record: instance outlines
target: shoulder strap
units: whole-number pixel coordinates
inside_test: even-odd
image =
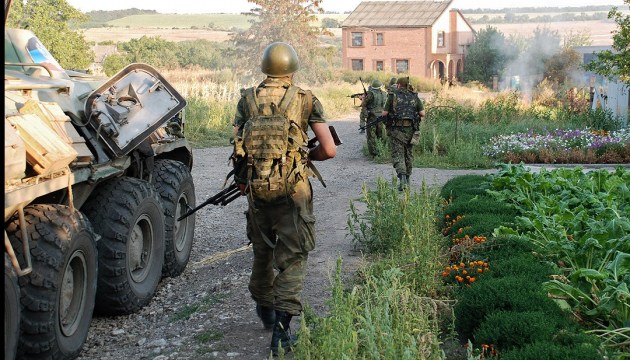
[[[304,120],[308,120],[312,112],[313,108],[313,98],[312,91],[310,90],[305,90],[306,101],[306,105],[303,110],[303,118]]]
[[[279,105],[279,109],[281,114],[286,115],[286,112],[292,101],[299,89],[295,86],[291,85],[287,90]]]
[[[247,89],[244,92],[245,99],[251,115],[253,116],[258,114],[258,105],[256,99],[255,87],[251,87]]]

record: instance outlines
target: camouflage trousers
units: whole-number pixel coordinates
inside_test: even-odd
[[[287,312],[293,315],[299,315],[302,310],[301,298],[307,266],[308,253],[315,248],[315,234],[311,184],[307,181],[301,181],[297,186],[291,199],[285,199],[278,203],[261,205],[254,202],[250,199],[247,215],[247,234],[253,246],[254,259],[249,284],[249,290],[253,299],[258,303],[264,306]]]
[[[376,145],[377,139],[384,139],[386,135],[386,131],[384,123],[380,123],[367,129],[367,135],[366,133],[368,151],[371,156],[376,156]],[[368,118],[368,122],[376,120],[376,116],[371,116]]]
[[[410,127],[391,127],[387,129],[390,137],[390,150],[394,169],[395,168],[397,175],[405,175],[410,176],[413,168],[413,145],[410,144],[414,131],[413,127],[409,126]]]

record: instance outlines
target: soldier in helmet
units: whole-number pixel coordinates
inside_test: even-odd
[[[390,80],[388,85],[387,88],[388,93],[396,89],[397,86],[396,85],[397,78],[396,77],[392,77]]]
[[[382,83],[376,78],[370,85],[366,95],[362,101],[361,108],[360,119],[364,124],[373,121],[382,114],[383,108],[386,98],[386,93],[381,89]],[[383,123],[379,123],[367,129],[367,139],[368,151],[371,156],[376,156],[376,138],[383,138],[385,133],[385,127]]]
[[[324,111],[320,102],[311,92],[293,85],[293,76],[299,67],[298,57],[292,45],[275,41],[266,47],[262,57],[261,70],[267,77],[256,87],[243,90],[238,104],[234,122],[235,138],[234,162],[235,168],[235,180],[248,199],[247,234],[253,246],[254,259],[248,288],[256,306],[256,312],[265,328],[272,330],[271,349],[275,355],[281,346],[286,353],[297,340],[290,333],[290,323],[293,316],[300,315],[302,308],[301,297],[307,265],[308,253],[315,247],[312,190],[308,178],[313,175],[310,161],[323,161],[336,156],[336,146],[324,118]],[[309,126],[320,143],[309,151],[306,146]]]
[[[399,180],[399,185],[398,189],[402,191],[404,187],[408,185],[413,166],[413,144],[417,143],[419,135],[419,125],[422,119],[425,115],[424,106],[417,93],[413,92],[408,89],[409,81],[409,77],[401,77],[396,82],[397,88],[389,93],[384,108],[383,115],[388,116],[390,120],[388,124],[388,133],[390,137],[390,145],[392,161]]]

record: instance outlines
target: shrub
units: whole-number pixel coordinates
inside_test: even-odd
[[[474,214],[474,213],[481,214],[500,214],[512,218],[519,215],[519,211],[507,203],[499,201],[492,197],[488,196],[476,196],[466,199],[466,195],[459,198],[465,201],[456,201],[448,205],[444,210],[444,215],[448,215],[451,217],[459,215]]]
[[[509,349],[521,347],[526,344],[550,339],[567,321],[557,313],[551,314],[540,311],[526,311],[524,312],[502,311],[491,314],[483,321],[479,328],[474,334],[474,343],[478,345],[485,344],[492,344],[497,349],[502,352]]]
[[[541,283],[548,280],[550,275],[554,274],[554,271],[552,267],[541,262],[530,253],[521,253],[515,256],[505,257],[496,260],[492,255],[494,254],[488,254],[488,258],[492,263],[492,270],[489,274],[493,277],[512,276],[526,276],[532,281]]]
[[[485,189],[489,188],[487,177],[480,175],[462,175],[449,180],[442,188],[440,195],[441,197],[446,199],[451,198],[456,199],[464,194],[471,195],[485,195]]]
[[[498,311],[541,311],[551,313],[559,311],[557,305],[543,293],[540,283],[529,281],[526,273],[521,276],[512,276],[500,278],[490,278],[462,290],[458,295],[458,301],[454,308],[456,317],[455,322],[456,330],[465,337],[470,338],[481,323],[487,316]]]
[[[590,344],[582,344],[570,347],[560,345],[550,342],[541,341],[523,346],[522,348],[517,348],[504,352],[501,357],[502,360],[586,360],[601,359],[602,357],[594,346]]]

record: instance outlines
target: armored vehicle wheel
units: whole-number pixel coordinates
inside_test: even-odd
[[[16,274],[7,254],[5,252],[5,258],[4,262],[5,266],[4,283],[5,294],[4,307],[4,341],[5,347],[4,354],[4,359],[11,360],[15,359],[20,327],[20,297]]]
[[[165,254],[162,275],[173,277],[180,275],[188,263],[192,247],[194,233],[195,219],[194,214],[180,221],[176,220],[189,209],[195,207],[195,192],[193,180],[189,170],[182,162],[171,160],[158,160],[155,164],[152,178],[154,186],[161,197],[165,216]]]
[[[79,354],[87,337],[95,302],[97,271],[97,253],[94,235],[90,223],[81,213],[66,206],[38,204],[30,206],[24,209],[33,271],[29,274],[19,278],[22,311],[21,316],[21,331],[18,348],[18,358],[37,359],[48,358],[61,359],[74,358]],[[22,262],[24,258],[20,225],[17,219],[8,224],[7,232],[18,259]]]
[[[163,208],[159,197],[150,182],[128,177],[121,177],[109,181],[99,187],[90,197],[82,209],[93,224],[95,232],[102,236],[98,243],[98,254],[99,270],[96,311],[103,314],[127,314],[135,312],[150,302],[156,291],[160,280],[164,257],[164,223]]]

